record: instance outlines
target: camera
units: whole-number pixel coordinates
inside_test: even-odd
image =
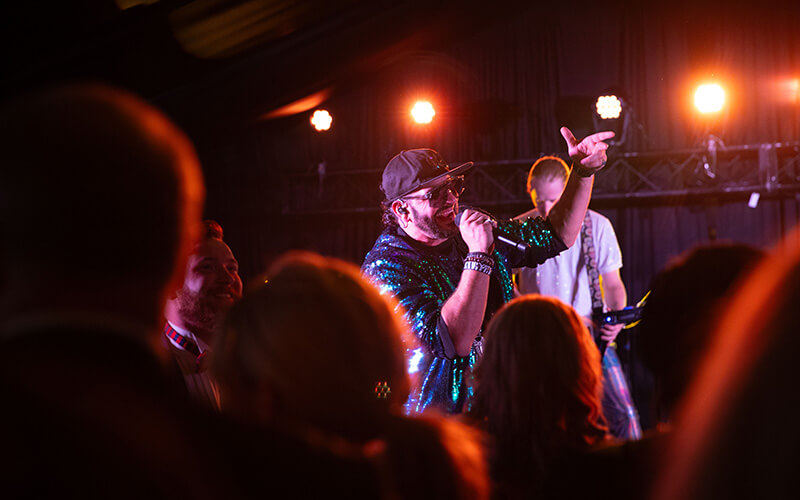
[[[629,324],[640,320],[642,315],[643,307],[629,306],[623,309],[614,311],[608,311],[593,315],[593,320],[597,326],[624,324]]]

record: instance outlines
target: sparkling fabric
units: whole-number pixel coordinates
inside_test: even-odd
[[[362,273],[380,287],[382,293],[389,293],[397,299],[399,311],[403,314],[419,341],[420,346],[408,349],[409,371],[414,382],[406,408],[409,413],[420,413],[430,408],[449,413],[460,413],[471,396],[468,392],[467,382],[472,370],[480,355],[482,339],[479,335],[473,343],[470,354],[464,357],[456,355],[452,340],[441,315],[442,306],[455,290],[460,279],[467,248],[459,234],[439,246],[428,246],[414,240],[397,227],[390,227],[385,229],[367,255],[362,267]],[[511,266],[536,265],[566,249],[564,244],[547,221],[538,218],[521,221],[505,221],[499,229],[511,237],[527,242],[535,250],[529,254],[527,262],[520,263],[517,256],[506,252],[505,248],[498,246],[494,253],[497,264],[491,276],[487,307],[481,331],[494,313],[506,302],[514,297]]]
[[[605,351],[602,360],[604,382],[603,399],[603,409],[612,435],[618,438],[628,440],[637,440],[643,437],[638,414],[632,400],[625,375],[615,349],[613,345],[609,345]]]
[[[590,290],[590,281],[585,263],[584,252],[581,244],[577,243],[556,257],[535,268],[520,269],[517,283],[521,292],[525,294],[535,293],[555,297],[572,306],[582,316],[589,318],[592,312],[592,300]],[[593,242],[596,254],[597,270],[601,275],[621,268],[623,264],[622,254],[612,225],[606,217],[592,210],[587,210],[592,222]]]

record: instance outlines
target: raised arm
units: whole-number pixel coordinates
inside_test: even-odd
[[[614,137],[614,133],[609,131],[596,133],[578,141],[567,127],[561,127],[561,133],[567,144],[570,157],[573,163],[573,167],[562,195],[550,212],[549,219],[555,231],[566,245],[570,248],[575,242],[580,230],[591,195],[594,174],[605,166],[607,159],[606,154],[607,144],[603,141]]]

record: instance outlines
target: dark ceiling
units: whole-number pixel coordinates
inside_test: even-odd
[[[0,91],[4,99],[46,83],[69,80],[99,80],[131,89],[168,111],[194,138],[246,125],[266,116],[314,106],[316,100],[334,94],[338,88],[367,82],[375,68],[410,51],[437,48],[467,30],[517,12],[519,8],[480,7],[478,3],[364,1],[222,0],[77,0],[42,5],[38,2],[6,2],[0,11],[3,76]],[[287,111],[285,105],[299,104]]]

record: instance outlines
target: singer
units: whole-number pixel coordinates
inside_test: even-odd
[[[463,190],[463,173],[473,166],[471,162],[452,168],[432,148],[401,151],[387,163],[382,176],[384,230],[366,256],[361,272],[394,298],[420,343],[409,351],[409,372],[418,376],[405,409],[410,413],[420,413],[431,408],[448,413],[460,413],[470,396],[466,383],[472,368],[481,355],[482,331],[495,311],[515,296],[506,246],[494,246],[493,223],[485,213],[467,208],[456,225],[459,197]],[[590,199],[594,174],[605,165],[607,144],[602,142],[613,137],[613,132],[600,132],[578,141],[566,127],[561,132],[574,165],[563,195],[545,220],[541,217],[499,222],[499,230],[529,245],[526,265],[536,265],[568,248],[576,241]]]

